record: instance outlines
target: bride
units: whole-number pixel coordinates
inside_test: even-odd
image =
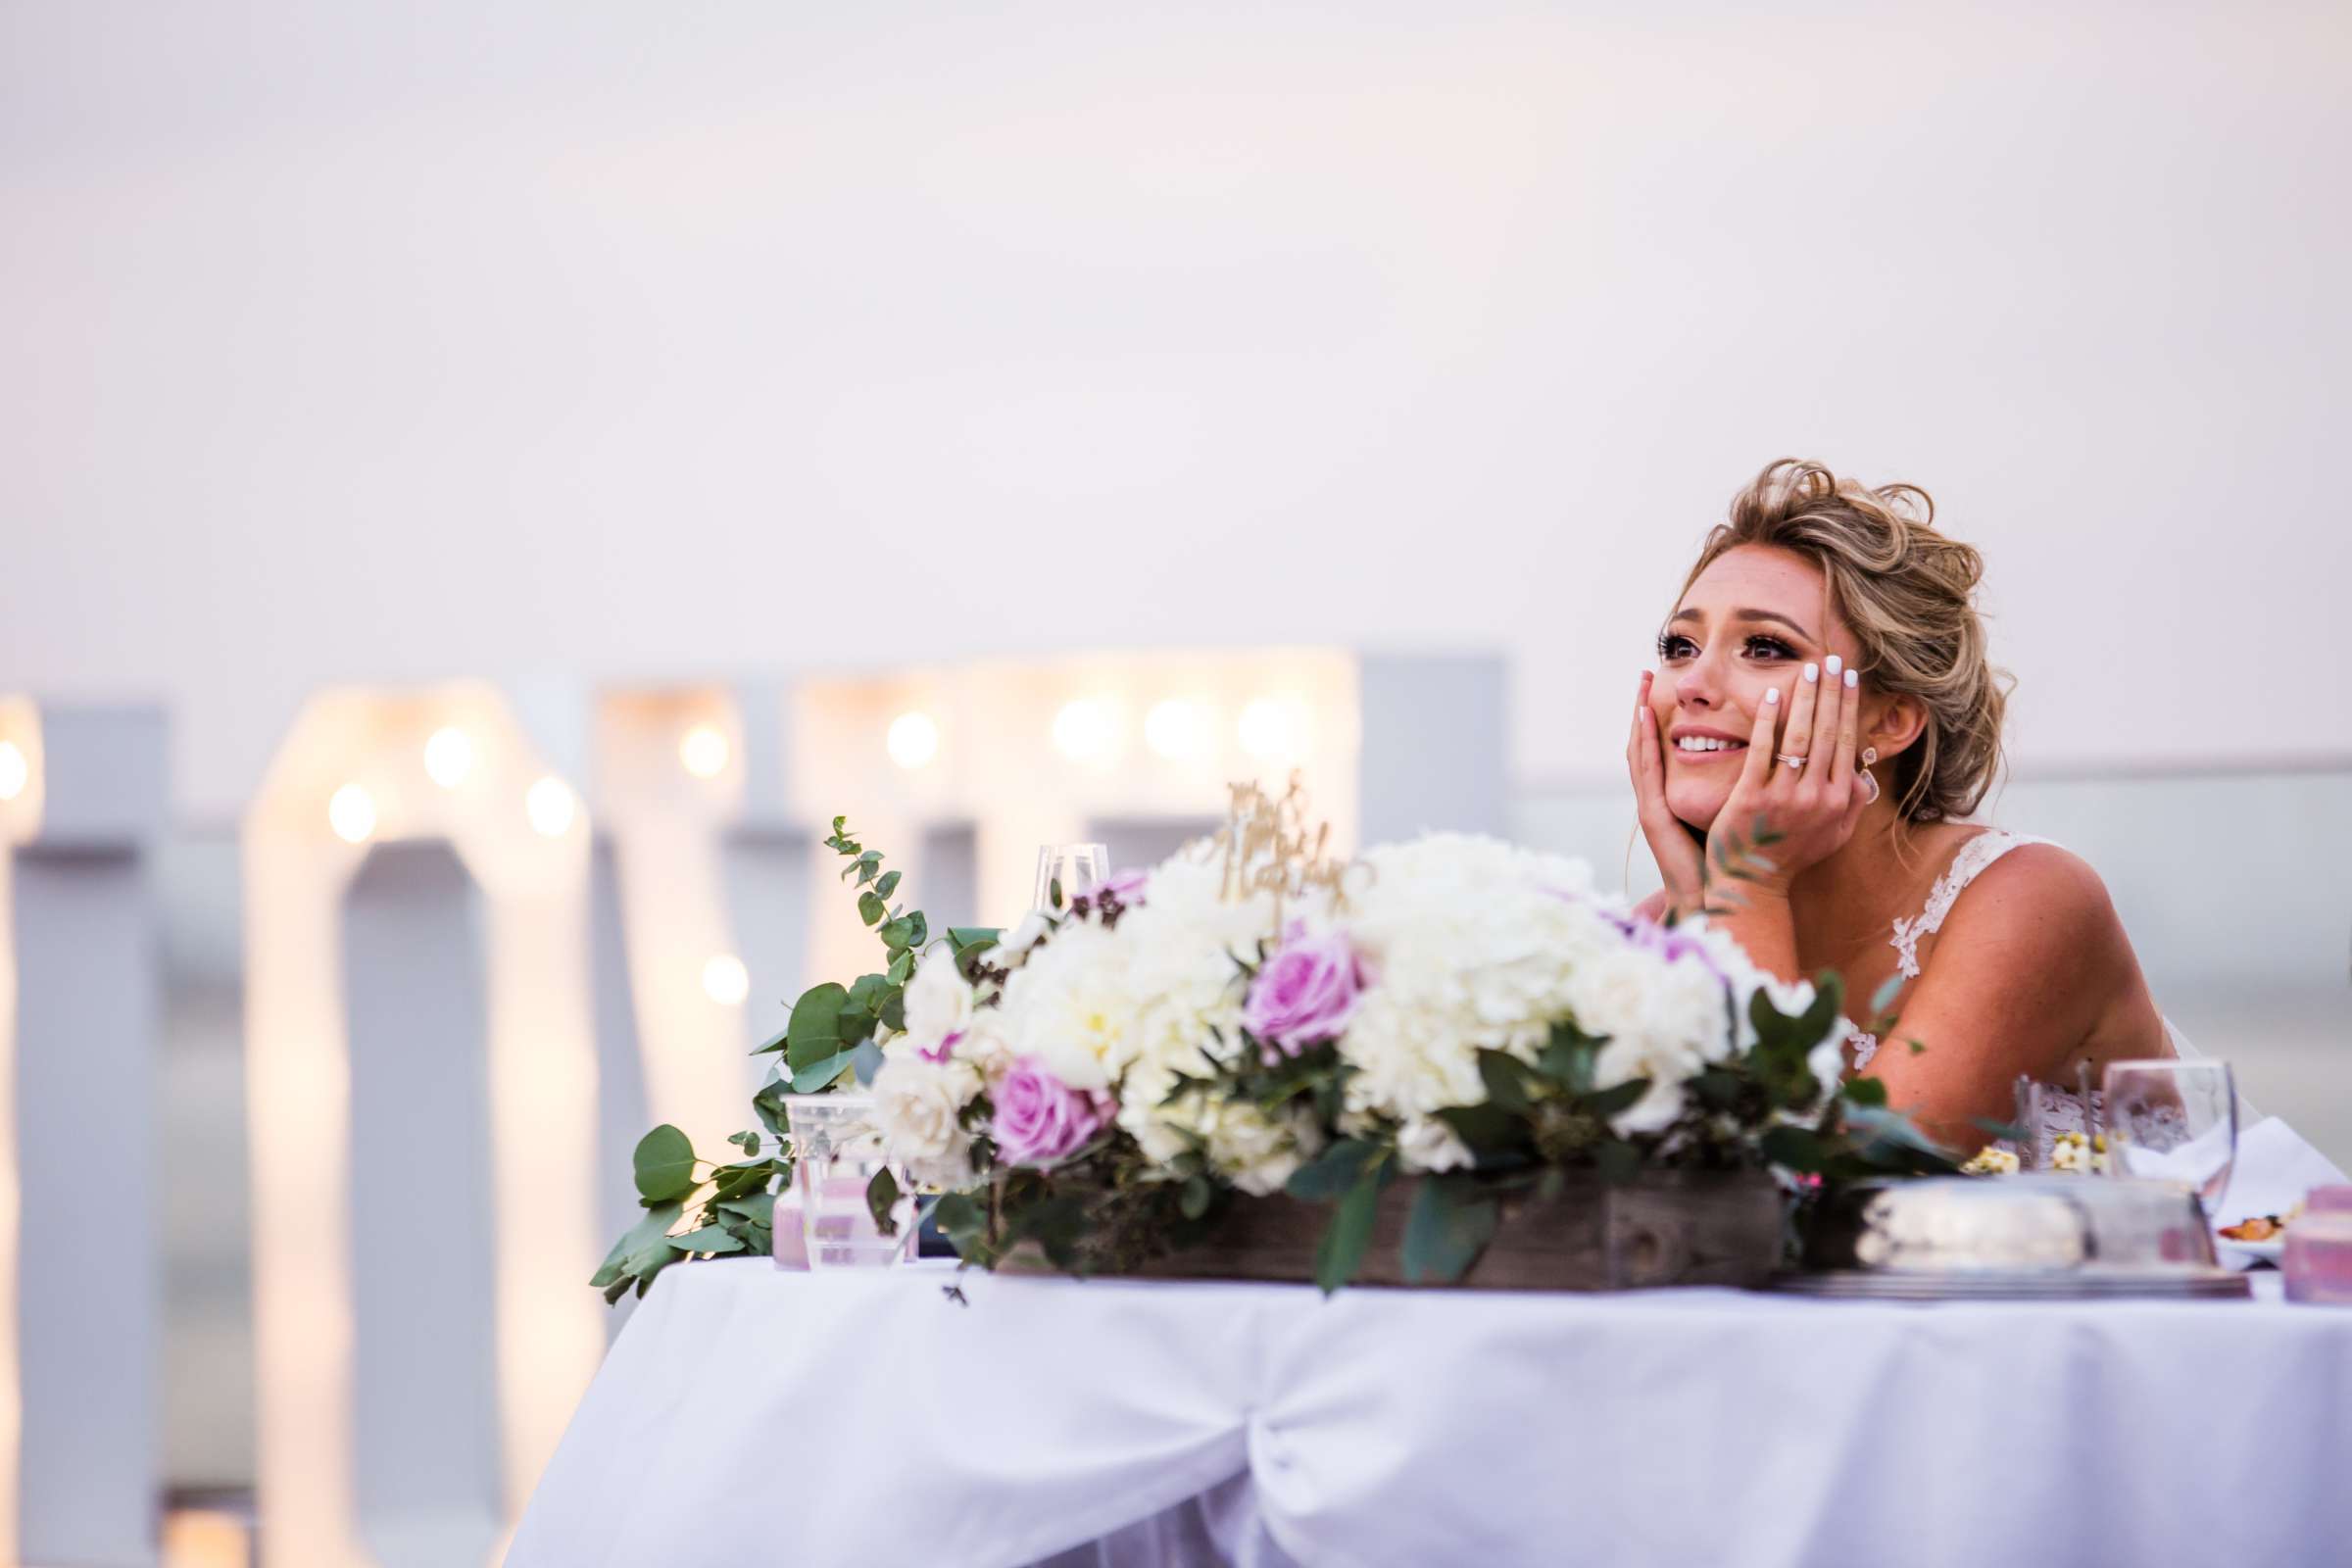
[[[1964,1150],[1984,1141],[1975,1118],[2010,1119],[2018,1075],[2066,1086],[2114,1059],[2172,1055],[2166,1028],[2102,883],[2086,863],[2055,845],[1961,821],[1980,806],[2000,765],[2006,676],[1991,665],[1973,597],[1984,567],[1979,552],[1935,530],[1930,497],[1912,485],[1868,488],[1815,464],[1782,459],[1760,472],[1706,540],[1658,639],[1656,670],[1642,673],[1627,756],[1643,833],[1665,882],[1643,910],[1652,917],[1709,907],[1762,965],[1788,979],[1836,970],[1857,1018],[1890,979],[1901,983],[1882,1028],[1853,1035],[1851,1059],[1931,1134]]]

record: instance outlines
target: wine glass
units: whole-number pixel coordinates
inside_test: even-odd
[[[2230,1178],[2237,1137],[2236,1099],[2231,1071],[2225,1062],[2154,1059],[2112,1062],[2102,1079],[2109,1174],[2117,1177],[2175,1181],[2196,1193],[2209,1218],[2215,1213]]]
[[[1099,887],[1108,875],[1108,848],[1100,842],[1042,845],[1039,853],[1032,908],[1056,916],[1068,908],[1070,901]]]

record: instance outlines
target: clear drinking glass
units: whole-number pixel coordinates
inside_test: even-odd
[[[1108,875],[1107,847],[1100,842],[1044,845],[1040,847],[1032,908],[1056,915],[1067,907],[1070,901],[1102,884]]]
[[[2196,1193],[2210,1220],[2229,1185],[2237,1138],[2236,1099],[2231,1071],[2225,1062],[2155,1059],[2111,1062],[2102,1075],[2109,1173],[2117,1177],[2161,1180],[2181,1184]]]
[[[881,1267],[899,1264],[910,1253],[915,1232],[912,1187],[898,1171],[901,1196],[892,1212],[897,1232],[886,1237],[877,1226],[867,1203],[867,1187],[876,1173],[891,1165],[871,1118],[873,1103],[871,1096],[834,1094],[785,1096],[784,1104],[795,1156],[794,1184],[809,1268]]]

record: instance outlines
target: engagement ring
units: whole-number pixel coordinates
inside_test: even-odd
[[[1801,769],[1807,760],[1803,755],[1776,754],[1777,760],[1792,769]]]

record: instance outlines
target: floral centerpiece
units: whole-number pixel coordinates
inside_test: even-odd
[[[1280,1193],[1334,1205],[1315,1274],[1330,1290],[1359,1268],[1382,1189],[1398,1178],[1419,1178],[1403,1242],[1405,1278],[1458,1278],[1495,1230],[1499,1200],[1585,1168],[1621,1182],[1651,1168],[1778,1170],[1793,1189],[1828,1172],[1935,1167],[1941,1157],[1886,1110],[1877,1083],[1841,1084],[1846,1033],[1837,987],[1776,981],[1704,917],[1659,926],[1596,891],[1583,863],[1455,833],[1376,848],[1344,866],[1323,858],[1296,789],[1278,801],[1242,786],[1228,829],[1147,871],[1124,873],[985,945],[945,945],[921,960],[872,1084],[881,1131],[912,1180],[938,1191],[937,1222],[967,1260],[990,1266],[1031,1242],[1060,1268],[1120,1270],[1205,1234],[1220,1208]]]
[[[771,1049],[786,1056],[758,1103],[772,1134],[782,1092],[864,1083],[897,1170],[929,1196],[927,1210],[966,1261],[991,1268],[1021,1251],[1073,1271],[1124,1271],[1213,1235],[1222,1213],[1277,1194],[1332,1206],[1314,1273],[1327,1291],[1356,1275],[1384,1190],[1402,1178],[1415,1183],[1402,1242],[1404,1278],[1455,1280],[1478,1259],[1512,1194],[1556,1194],[1575,1172],[1625,1183],[1656,1170],[1772,1172],[1793,1196],[1845,1176],[1951,1168],[1865,1080],[1842,1083],[1847,1029],[1837,985],[1776,980],[1706,917],[1655,924],[1595,888],[1584,863],[1480,837],[1440,833],[1332,860],[1296,786],[1281,799],[1239,785],[1227,828],[1147,870],[1123,872],[1004,931],[956,929],[926,943],[919,916],[867,906],[892,957],[883,973],[809,991]],[[649,1189],[644,1146],[638,1167],[649,1219],[618,1246],[598,1282],[616,1295],[643,1271],[740,1231],[725,1192],[785,1173],[787,1151],[761,1158],[758,1131],[736,1135],[748,1156],[696,1181],[682,1134],[657,1128],[665,1159]],[[837,819],[831,843],[864,884],[887,875]],[[683,1236],[666,1234],[678,1200],[705,1189],[705,1219]],[[868,1196],[885,1226],[903,1192],[886,1170]],[[1741,878],[1736,855],[1714,866],[1727,883]]]

